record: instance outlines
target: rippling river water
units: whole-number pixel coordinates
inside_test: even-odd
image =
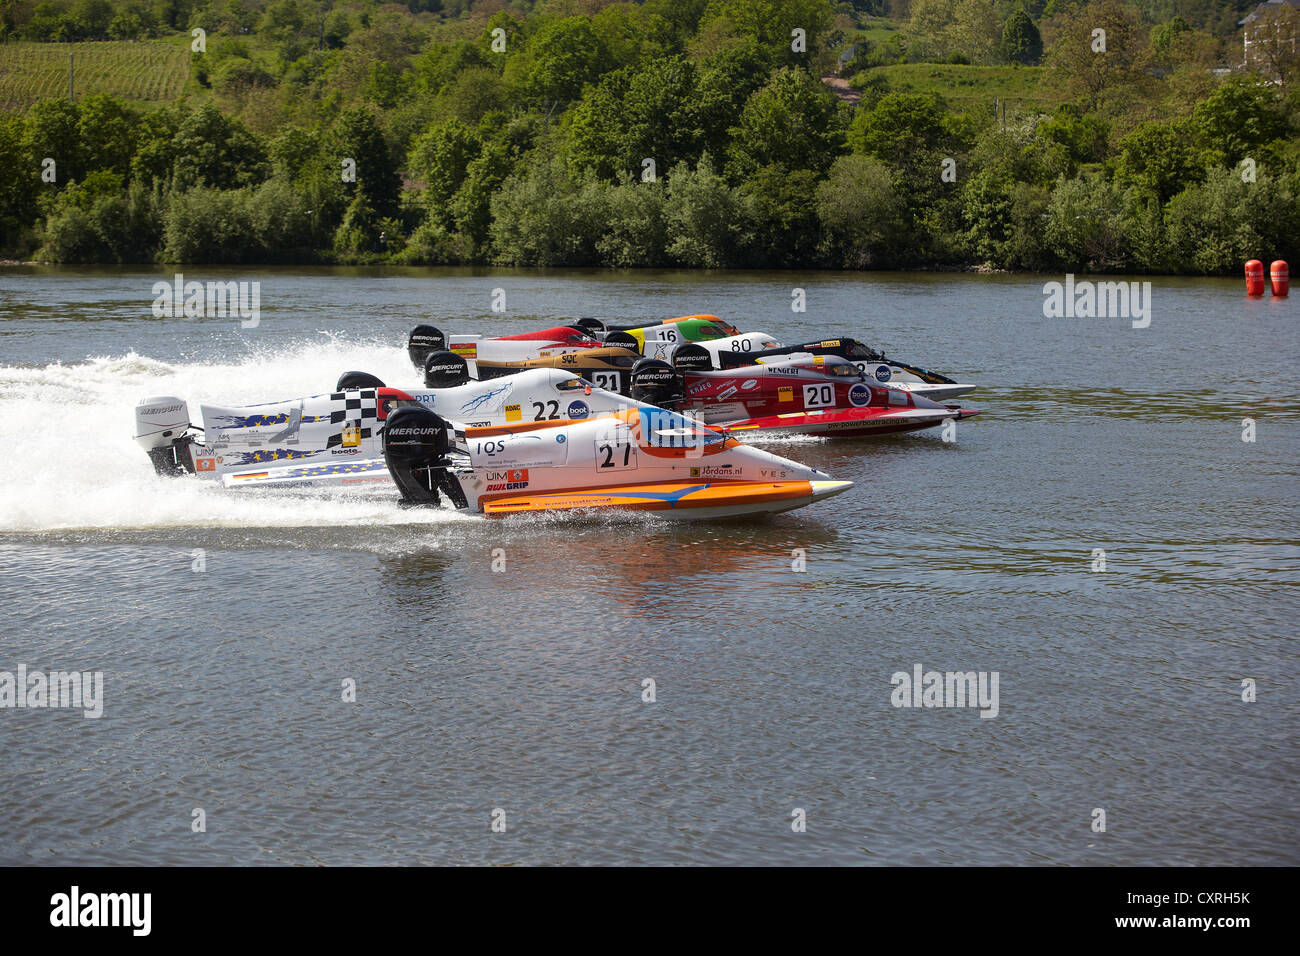
[[[1043,277],[859,274],[261,270],[190,269],[186,279],[260,279],[261,324],[245,331],[228,319],[154,319],[151,285],[171,271],[6,268],[0,278],[0,669],[103,671],[103,717],[52,709],[0,709],[0,863],[474,863],[1223,864],[1300,862],[1297,741],[1297,470],[1300,433],[1297,301],[1246,301],[1240,281],[1153,279],[1150,328],[1120,318],[1044,319]],[[668,524],[651,519],[479,519],[398,508],[394,494],[244,497],[199,483],[157,478],[132,438],[132,405],[147,394],[243,404],[329,391],[341,371],[362,368],[395,385],[416,384],[402,346],[411,325],[430,320],[446,331],[512,334],[590,314],[614,321],[707,311],[790,343],[841,333],[979,386],[964,402],[983,410],[947,444],[937,431],[874,440],[785,440],[765,447],[858,483],[847,494],[787,515],[752,522]],[[893,673],[923,670],[998,672],[998,710],[893,707]],[[507,313],[490,312],[494,288],[505,289]],[[794,288],[806,290],[807,313],[790,311]]]

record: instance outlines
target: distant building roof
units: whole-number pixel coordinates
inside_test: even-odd
[[[1263,0],[1252,12],[1239,22],[1239,26],[1243,26],[1248,23],[1254,22],[1264,16],[1270,15],[1278,11],[1284,6],[1288,6],[1294,9],[1300,9],[1300,0]]]

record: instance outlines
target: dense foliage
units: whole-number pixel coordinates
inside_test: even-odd
[[[412,263],[731,267],[963,267],[1217,273],[1238,270],[1244,258],[1296,258],[1300,234],[1300,101],[1285,62],[1260,73],[1240,68],[1242,42],[1235,21],[1252,4],[1181,0],[862,0],[834,5],[828,0],[523,0],[411,0],[407,5],[314,0],[0,0],[0,35],[8,40],[160,39],[189,44],[195,27],[206,32],[183,97],[169,105],[134,103],[104,95],[42,100],[22,115],[0,115],[0,253],[70,262],[394,261]],[[891,87],[890,63],[934,62],[1018,71],[1053,94],[1052,107],[953,108],[942,90]],[[856,104],[838,96],[821,78],[839,69],[863,94]],[[1106,52],[1094,51],[1096,28],[1105,29]]]

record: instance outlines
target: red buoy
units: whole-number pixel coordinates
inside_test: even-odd
[[[1262,262],[1256,258],[1246,262],[1245,271],[1247,295],[1252,297],[1263,296],[1265,289],[1264,268]]]
[[[1287,297],[1289,290],[1289,270],[1288,263],[1283,260],[1275,260],[1270,266],[1271,291],[1274,297]]]

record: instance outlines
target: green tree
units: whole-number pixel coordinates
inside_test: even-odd
[[[1120,0],[1095,0],[1061,15],[1057,27],[1057,37],[1050,50],[1046,62],[1055,87],[1090,110],[1107,110],[1119,107],[1146,78],[1141,69],[1142,47],[1137,18],[1132,9]]]
[[[1119,268],[1127,262],[1128,240],[1124,226],[1127,209],[1122,190],[1099,175],[1087,178],[1061,181],[1052,192],[1047,211],[1045,238],[1050,248],[1067,268],[1105,270]]]
[[[825,181],[817,187],[816,210],[823,232],[823,250],[830,264],[853,269],[877,267],[887,262],[903,227],[905,211],[903,204],[894,193],[888,168],[876,158],[855,154],[837,158]]]
[[[344,160],[353,160],[355,164],[356,182],[344,186],[350,205],[359,193],[364,193],[366,198],[364,202],[356,206],[356,215],[361,216],[363,209],[370,208],[378,219],[397,216],[401,184],[395,162],[373,113],[364,107],[353,107],[343,111],[331,129],[326,149],[335,170],[341,170]]]
[[[1188,186],[1203,179],[1204,171],[1193,145],[1193,135],[1186,122],[1165,123],[1153,121],[1141,124],[1123,138],[1120,144],[1120,153],[1116,163],[1115,179],[1122,186],[1134,186],[1153,193],[1162,204]]]
[[[829,0],[709,0],[700,22],[701,35],[709,31],[730,38],[730,43],[752,41],[765,56],[769,66],[797,66],[807,69],[820,69],[825,63],[828,52],[827,39],[836,13]],[[794,49],[796,29],[804,31],[804,52]]]
[[[753,173],[740,188],[740,194],[748,199],[754,226],[753,238],[749,246],[752,258],[745,264],[782,268],[815,264],[820,243],[820,223],[814,198],[817,192],[817,174],[807,169],[790,170],[781,165],[769,165]]]
[[[1001,54],[1009,61],[1028,65],[1037,63],[1042,55],[1043,48],[1041,36],[1037,27],[1024,9],[1018,7],[1007,19],[1003,28],[1001,40]]]
[[[1247,156],[1259,163],[1265,160],[1265,147],[1289,135],[1290,125],[1274,89],[1250,78],[1234,78],[1224,82],[1194,109],[1193,122],[1212,163],[1235,165]]]
[[[172,174],[177,189],[186,189],[197,185],[225,189],[261,182],[269,172],[264,146],[257,137],[235,119],[225,116],[215,106],[207,105],[184,116],[171,142]]]
[[[1216,168],[1209,171],[1204,182],[1190,187],[1173,198],[1166,208],[1167,237],[1170,263],[1177,270],[1214,274],[1239,273],[1241,263],[1251,258],[1281,258],[1293,261],[1300,249],[1300,204],[1292,182],[1262,173],[1254,183],[1243,182],[1235,170]]]
[[[567,17],[544,25],[530,38],[523,53],[507,65],[507,77],[517,83],[532,103],[569,103],[581,97],[584,85],[595,82],[609,66],[609,56],[587,17]]]
[[[665,208],[668,224],[668,254],[683,265],[716,269],[743,264],[747,261],[754,230],[753,212],[747,199],[714,171],[711,160],[706,154],[694,171],[682,163],[669,172],[668,197]]]
[[[732,133],[727,170],[729,175],[739,180],[764,167],[774,166],[790,171],[807,169],[822,174],[844,148],[845,128],[836,99],[819,83],[800,70],[785,68],[776,72],[768,83],[749,98]]]
[[[469,165],[482,152],[483,142],[476,132],[458,120],[453,119],[445,123],[432,125],[413,141],[409,153],[409,164],[411,172],[426,182],[426,198],[436,210],[445,208],[465,180]]]
[[[34,190],[37,184],[46,185],[41,178],[46,158],[54,161],[55,183],[48,186],[49,191],[84,177],[85,167],[80,134],[78,109],[66,100],[40,100],[27,112],[21,151],[22,165]]]
[[[667,192],[663,178],[652,182],[627,181],[609,189],[605,197],[606,222],[603,234],[596,240],[596,249],[603,264],[615,267],[653,267],[667,264],[668,230],[666,211]]]
[[[597,261],[596,243],[601,235],[605,218],[603,198],[610,187],[600,183],[588,172],[579,173],[576,177],[567,176],[555,161],[538,161],[528,165],[508,178],[492,201],[491,238],[497,261],[512,265],[540,266],[585,265]]]

